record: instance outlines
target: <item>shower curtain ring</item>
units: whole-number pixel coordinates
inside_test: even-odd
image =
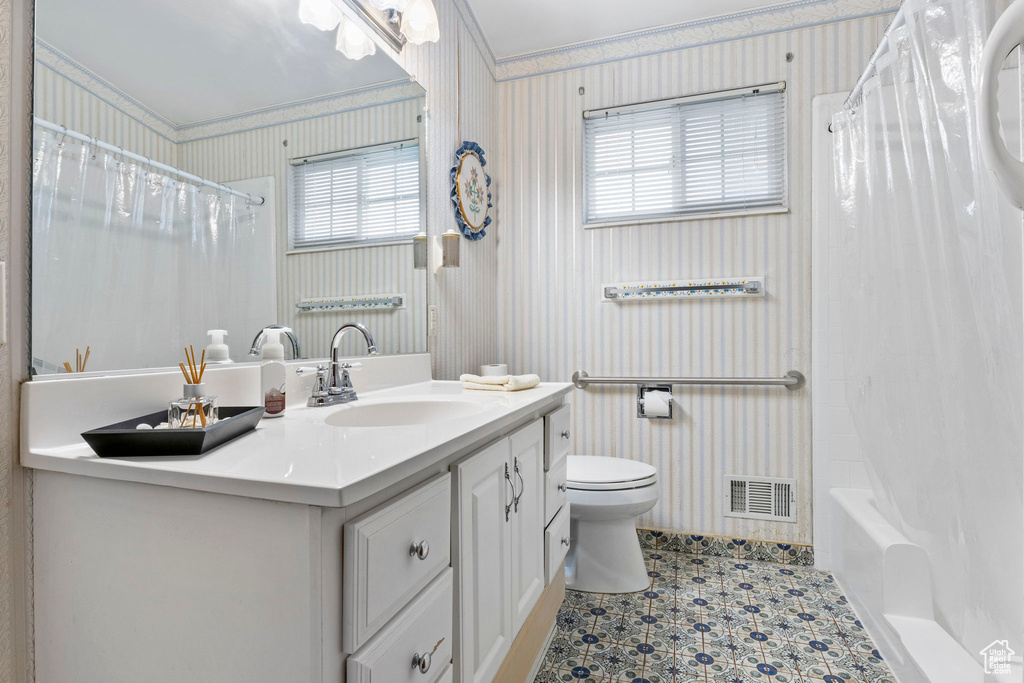
[[[68,128],[62,124],[61,127],[62,131],[60,140],[58,143],[58,147],[63,147],[68,133]]]

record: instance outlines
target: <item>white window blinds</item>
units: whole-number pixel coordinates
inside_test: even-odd
[[[415,141],[356,151],[294,160],[291,177],[290,200],[290,248],[297,249],[386,241],[413,237],[420,231],[420,214],[419,147]]]
[[[785,99],[782,84],[650,104],[585,113],[584,131],[584,171],[585,223],[593,224],[665,219],[689,215],[744,211],[785,206],[787,188]]]

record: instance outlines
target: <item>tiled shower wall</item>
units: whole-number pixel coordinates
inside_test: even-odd
[[[851,89],[892,17],[883,15],[698,47],[500,83],[497,108],[502,133],[497,174],[500,200],[498,356],[517,372],[537,372],[545,379],[567,381],[576,369],[595,375],[780,376],[791,368],[810,374],[811,102],[813,95]],[[574,393],[574,453],[627,457],[651,463],[660,471],[661,501],[639,524],[650,528],[799,543],[811,543],[811,389],[675,387],[677,416],[673,421],[636,419],[635,388],[595,387]],[[584,230],[581,219],[582,111],[781,80],[787,81],[789,212],[785,214]],[[622,280],[766,276],[766,299],[681,301],[616,304],[601,301],[601,284]],[[728,474],[786,477],[797,481],[798,506],[796,523],[754,521],[724,517],[724,475]]]

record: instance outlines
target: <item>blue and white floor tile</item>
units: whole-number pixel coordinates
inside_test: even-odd
[[[645,592],[611,595],[567,591],[552,642],[534,683],[583,681],[593,683],[896,683],[893,676],[830,574],[810,567],[779,564],[750,559],[698,555],[658,548],[644,548],[651,584]]]

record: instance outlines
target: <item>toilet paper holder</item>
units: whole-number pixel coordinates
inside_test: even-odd
[[[673,419],[673,407],[672,384],[639,384],[637,394],[637,417],[651,419]],[[650,391],[663,391],[668,393],[668,415],[650,415],[646,413],[646,393]]]

